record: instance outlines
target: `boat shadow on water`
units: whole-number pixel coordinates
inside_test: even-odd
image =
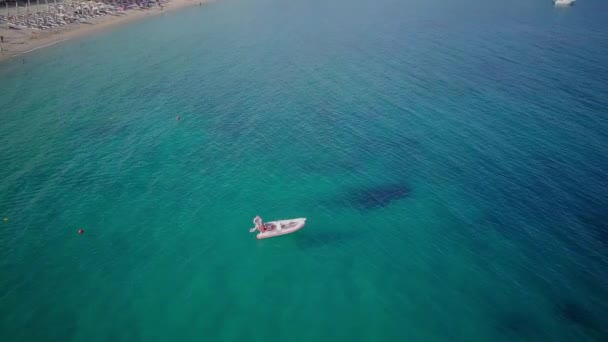
[[[295,236],[296,238],[296,243],[298,247],[303,249],[320,248],[327,246],[337,246],[353,242],[359,239],[361,237],[354,232],[329,231],[325,232],[318,232],[314,233],[302,232]]]

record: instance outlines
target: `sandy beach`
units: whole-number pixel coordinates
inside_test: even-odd
[[[155,5],[149,8],[131,8],[117,13],[88,19],[79,23],[73,23],[45,30],[37,30],[29,28],[10,28],[8,24],[4,23],[0,25],[0,34],[3,38],[4,42],[0,44],[1,48],[0,55],[0,61],[8,59],[42,48],[50,46],[74,38],[133,21],[190,6],[197,6],[211,2],[213,0],[168,0],[162,3],[162,7]],[[37,10],[36,6],[30,6],[30,11],[34,12]],[[40,7],[46,8],[46,6],[40,5]]]

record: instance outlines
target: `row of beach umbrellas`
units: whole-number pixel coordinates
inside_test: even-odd
[[[22,5],[15,1],[13,6],[4,0],[5,15],[0,15],[0,25],[15,29],[28,28],[38,30],[43,30],[110,14],[115,15],[122,10],[135,7],[150,7],[153,1],[147,0],[141,1],[137,0],[119,1],[115,0],[101,1],[69,1],[57,2],[57,0],[46,0],[41,4],[39,0],[32,4],[33,0],[28,0]]]

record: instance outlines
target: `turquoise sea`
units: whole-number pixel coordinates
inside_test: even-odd
[[[546,0],[309,0],[224,0],[144,20],[27,54],[23,65],[16,59],[0,63],[0,341],[608,341],[608,4],[605,0],[579,0],[576,6],[559,9]],[[307,216],[308,225],[296,234],[260,241],[247,231],[257,213],[267,220]]]

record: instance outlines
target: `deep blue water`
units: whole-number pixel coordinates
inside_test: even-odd
[[[550,1],[328,0],[226,0],[146,20],[28,54],[24,65],[16,60],[0,63],[0,217],[0,278],[0,340],[5,341],[309,341],[318,340],[371,341],[608,340],[608,3],[600,0],[581,0],[571,8],[554,8]],[[260,241],[247,232],[256,213],[268,220],[306,216],[308,225],[293,235]]]

